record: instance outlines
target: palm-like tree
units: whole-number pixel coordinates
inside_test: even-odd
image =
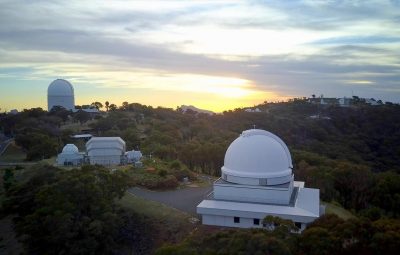
[[[105,104],[106,110],[109,111],[109,105],[110,105],[108,101],[106,101]]]

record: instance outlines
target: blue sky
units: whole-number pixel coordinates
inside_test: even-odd
[[[151,1],[44,1],[0,1],[0,105],[1,111],[15,108],[46,107],[46,92],[48,84],[55,78],[65,78],[74,85],[77,104],[88,104],[94,101],[109,101],[120,105],[124,101],[141,103],[156,106],[175,107],[182,104],[192,104],[202,108],[218,111],[257,104],[265,100],[272,101],[315,94],[336,97],[355,95],[395,102],[400,102],[400,1]]]

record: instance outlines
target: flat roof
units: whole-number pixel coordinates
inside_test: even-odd
[[[70,137],[75,138],[90,138],[93,136],[90,134],[79,134],[77,135],[73,135]]]
[[[319,217],[319,207],[320,203],[319,196],[319,189],[298,188],[297,196],[293,205],[281,205],[273,204],[253,203],[219,200],[203,200],[197,207],[197,212],[200,214],[223,215],[228,216],[244,216],[255,217],[268,214],[273,215],[291,217],[301,217],[312,218],[314,219]]]

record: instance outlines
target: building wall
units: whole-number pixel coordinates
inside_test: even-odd
[[[238,183],[248,185],[276,185],[289,182],[293,179],[293,175],[289,175],[281,177],[271,178],[258,178],[240,177],[227,174],[223,173],[222,175],[222,179],[232,183]]]
[[[268,203],[285,205],[289,204],[291,196],[293,189],[293,181],[288,189],[278,189],[268,188],[260,186],[248,187],[240,185],[222,185],[214,184],[214,199],[245,202]]]
[[[239,223],[235,223],[234,221],[234,217],[229,216],[211,215],[202,215],[202,223],[206,225],[212,225],[230,227],[252,228],[258,228],[262,227],[262,219],[260,219],[260,225],[254,225],[253,223],[253,219],[251,218],[240,218],[240,222]]]
[[[112,156],[114,155],[103,156],[105,155],[99,156],[90,156],[89,154],[89,158],[90,164],[94,165],[95,164],[104,165],[108,166],[109,165],[117,165],[121,164],[121,157],[120,155]]]
[[[91,157],[108,156],[116,156],[120,157],[124,152],[123,150],[116,148],[112,148],[94,148],[88,149],[88,156]]]
[[[75,165],[79,165],[83,163],[83,155],[79,154],[62,154],[62,153],[58,155],[57,160],[57,164],[60,165],[65,165],[65,162],[70,162],[70,164]]]
[[[235,217],[229,216],[213,215],[203,214],[202,217],[202,224],[207,225],[219,226],[228,227],[252,228],[262,228],[263,226],[262,222],[264,218],[256,218],[260,220],[258,225],[254,224],[254,218],[251,218],[239,217],[239,223],[235,223],[234,218],[235,220]],[[298,222],[297,226],[298,225],[300,232],[304,230],[305,229],[307,224],[305,223]]]
[[[51,110],[53,106],[61,106],[67,109],[67,110],[71,110],[75,108],[74,97],[72,96],[48,96],[48,108],[49,112]]]

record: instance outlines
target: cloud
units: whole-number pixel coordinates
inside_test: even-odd
[[[164,81],[180,84],[172,89],[184,88],[184,78],[197,79],[203,82],[207,79],[220,79],[232,84],[235,78],[251,85],[245,89],[258,92],[272,92],[279,97],[318,94],[337,96],[348,95],[352,87],[370,98],[380,90],[380,96],[391,98],[400,96],[396,89],[400,87],[399,52],[400,33],[398,3],[389,1],[338,2],[320,1],[235,1],[153,2],[152,6],[139,2],[113,1],[94,6],[94,2],[68,1],[42,1],[33,3],[29,1],[4,1],[0,10],[0,85],[2,77],[21,79],[66,75],[72,79],[100,86],[107,84],[125,84],[129,86],[156,88],[162,89],[166,87]],[[214,87],[209,86],[207,90],[228,93],[225,84]],[[368,86],[361,86],[356,81],[369,81]],[[201,83],[195,83],[197,87],[201,88]]]

